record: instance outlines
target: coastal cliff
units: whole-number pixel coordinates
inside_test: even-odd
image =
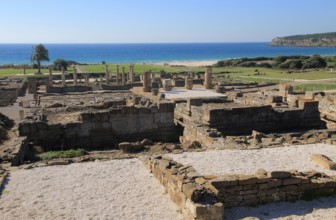
[[[286,46],[307,47],[336,47],[336,32],[331,32],[333,33],[312,34],[304,35],[298,35],[283,37],[277,37],[271,40],[273,41],[268,45],[273,46]]]

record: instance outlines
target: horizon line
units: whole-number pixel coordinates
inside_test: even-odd
[[[65,43],[57,42],[58,43],[52,42],[43,42],[45,43],[39,42],[40,43],[32,42],[28,42],[14,43],[16,42],[10,43],[4,43],[0,42],[0,45],[9,44],[203,44],[208,44],[227,43],[269,43],[269,41],[229,41],[225,42],[118,42],[120,43],[112,42],[100,42],[96,43],[90,42],[82,42],[78,43],[64,42]]]

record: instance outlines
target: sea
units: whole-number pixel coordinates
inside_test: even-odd
[[[233,58],[252,57],[261,57],[259,56],[269,57],[291,55],[312,55],[316,54],[323,55],[336,55],[336,48],[297,47],[276,47],[268,46],[266,42],[259,42],[255,43],[250,43],[146,43],[112,44],[43,44],[49,51],[50,63],[59,58],[66,60],[71,60],[79,63],[94,64],[99,64],[103,62],[110,63],[155,63],[181,61],[215,61]],[[35,44],[0,44],[0,65],[9,64],[31,64],[30,57]],[[48,65],[48,62],[43,63]]]

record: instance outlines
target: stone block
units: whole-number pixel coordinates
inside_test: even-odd
[[[218,177],[210,181],[213,186],[218,189],[220,189],[224,188],[228,186],[234,186],[238,185],[238,181],[236,176],[226,175],[224,176]]]
[[[279,190],[283,192],[290,192],[297,191],[298,190],[298,186],[294,185],[288,185],[286,186],[280,187]]]
[[[283,185],[291,185],[300,184],[301,183],[301,179],[300,178],[296,178],[292,177],[293,178],[284,179],[283,181]]]
[[[245,176],[238,176],[239,185],[243,185],[256,184],[258,182],[258,178],[252,175],[245,175],[247,176],[243,175]]]
[[[283,179],[291,177],[291,173],[286,171],[271,171],[273,172],[268,172],[268,174],[267,175],[272,178],[275,179]]]
[[[334,162],[328,157],[324,155],[320,154],[312,154],[310,158],[311,160],[317,164],[317,165],[322,167],[326,169],[332,170],[336,170],[336,163]]]
[[[258,193],[258,190],[256,189],[254,190],[252,190],[240,191],[239,194],[240,195],[255,194]]]

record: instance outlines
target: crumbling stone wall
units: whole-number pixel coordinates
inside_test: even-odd
[[[174,104],[167,102],[161,102],[150,107],[123,106],[119,108],[113,108],[106,110],[86,111],[73,115],[78,118],[73,118],[67,122],[56,121],[53,123],[48,123],[47,118],[44,121],[42,116],[40,120],[27,119],[19,124],[19,132],[21,136],[28,136],[33,143],[44,147],[48,150],[52,150],[78,147],[91,149],[115,146],[120,142],[125,141],[137,141],[146,138],[159,141],[173,141],[178,138],[175,127],[174,120]]]
[[[185,166],[182,164],[178,163],[167,157],[158,157],[146,158],[145,163],[147,167],[154,175],[165,187],[171,198],[178,206],[187,219],[208,220],[214,220],[223,219],[224,215],[224,208],[222,203],[218,201],[213,191],[217,190],[210,184],[209,179],[212,176],[203,176],[196,172],[192,166]]]
[[[316,198],[322,196],[328,196],[336,194],[336,177],[332,176],[332,177],[314,171],[302,173],[295,170],[291,171],[278,171],[268,172],[264,170],[260,170],[254,175],[226,175],[218,177],[215,179],[211,180],[211,183],[217,190],[216,194],[219,201],[223,202],[225,207],[231,207],[251,205],[264,204],[281,201],[294,201],[302,199],[306,199],[307,200]]]
[[[158,157],[146,158],[144,161],[148,168],[154,175],[165,187],[171,198],[183,212],[187,219],[223,219],[225,208],[241,206],[248,206],[283,201],[309,200],[324,196],[336,195],[336,177],[313,171],[305,172],[298,172],[297,170],[285,171],[276,171],[268,172],[262,169],[258,170],[255,175],[225,175],[219,176],[199,174],[192,166],[180,164],[165,156],[156,156]]]
[[[325,128],[325,122],[321,121],[318,109],[318,102],[310,100],[299,100],[299,108],[274,108],[270,105],[256,106],[240,106],[214,107],[210,104],[205,104],[193,106],[190,109],[190,121],[194,121],[200,124],[208,126],[210,128],[215,128],[222,132],[225,135],[249,134],[254,130],[265,132],[279,131],[284,130],[306,129],[321,128]]]

